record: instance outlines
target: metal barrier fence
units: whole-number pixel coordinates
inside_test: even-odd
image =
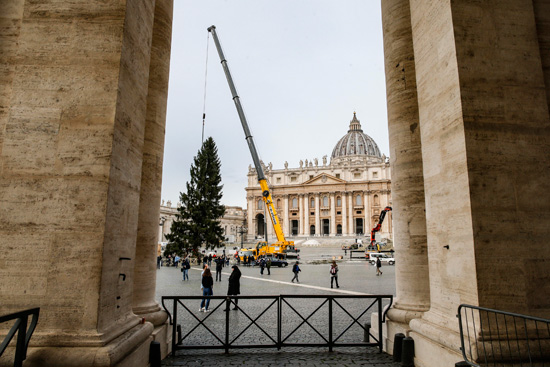
[[[173,333],[172,342],[172,353],[175,357],[176,350],[191,349],[223,349],[229,354],[229,349],[266,348],[301,347],[328,347],[330,352],[335,347],[378,347],[382,353],[382,324],[385,320],[386,313],[393,301],[393,295],[274,295],[270,296],[162,296],[162,305],[169,315]],[[378,336],[370,335],[370,327],[367,323],[372,312],[378,312]],[[196,310],[203,298],[210,299],[212,306],[210,312],[204,313]],[[171,310],[167,308],[166,302],[170,302]],[[256,332],[251,333],[253,326]],[[182,313],[186,315],[184,320]]]
[[[510,365],[517,366],[550,366],[550,320],[463,304],[459,306],[457,316],[459,320],[459,325],[461,341],[461,349],[464,361],[468,365],[477,367]]]
[[[26,357],[28,344],[37,324],[39,315],[39,308],[35,308],[3,316],[0,316],[0,323],[3,323],[15,320],[14,324],[0,345],[0,357],[2,355],[17,332],[17,340],[15,350],[14,367],[21,367]],[[32,316],[31,322],[27,329],[29,316]]]

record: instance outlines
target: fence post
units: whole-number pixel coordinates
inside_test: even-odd
[[[282,338],[282,319],[281,321],[282,315],[282,295],[280,295],[276,297],[278,302],[277,311],[277,316],[278,314],[277,321],[277,350],[281,350]]]
[[[225,311],[226,317],[226,323],[225,342],[225,354],[228,354],[229,352],[229,323],[230,307],[231,303],[229,295],[226,299],[226,313]]]
[[[382,320],[382,298],[378,296],[378,324],[379,344],[379,352],[382,353],[383,351],[383,339]]]
[[[332,352],[333,350],[333,342],[332,338],[333,332],[333,321],[332,304],[332,300],[333,300],[332,296],[329,296],[329,342],[329,352]]]
[[[22,315],[20,318],[20,323],[18,327],[17,334],[18,332],[17,339],[15,356],[14,367],[22,367],[23,362],[26,358],[26,337],[27,327],[28,315]]]
[[[173,320],[172,329],[172,356],[175,357],[176,355],[176,343],[177,333],[176,329],[177,325],[177,300],[175,297],[173,300],[173,317],[172,322]]]

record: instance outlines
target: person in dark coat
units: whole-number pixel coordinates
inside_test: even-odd
[[[214,260],[216,264],[216,281],[221,281],[224,261],[222,258],[216,258]]]
[[[213,295],[213,286],[214,282],[210,271],[207,267],[203,272],[202,279],[203,295],[204,297]],[[200,307],[199,312],[209,312],[209,308],[210,298],[203,298]]]
[[[232,268],[232,272],[229,278],[229,282],[227,295],[230,296],[236,296],[240,294],[240,282],[241,272],[237,265],[233,265]],[[238,308],[238,299],[234,299],[235,307],[232,309],[237,310]],[[230,309],[226,309],[227,312]]]

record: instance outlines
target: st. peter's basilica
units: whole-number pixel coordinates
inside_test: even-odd
[[[263,167],[270,186],[275,207],[282,224],[285,236],[293,238],[348,236],[358,237],[370,234],[370,229],[377,223],[381,210],[391,204],[391,172],[388,158],[381,153],[375,141],[361,129],[361,125],[354,112],[348,131],[335,145],[329,161],[325,155],[319,163],[319,158],[299,160],[299,167],[291,168],[286,161],[283,169],[273,169],[271,162]],[[261,238],[265,236],[265,209],[255,169],[250,165],[248,174],[247,207],[248,239]],[[391,213],[388,214],[380,232],[381,239],[392,239]],[[270,241],[275,235],[271,221],[267,217],[267,233]]]

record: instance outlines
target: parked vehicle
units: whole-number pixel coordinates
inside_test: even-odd
[[[363,247],[363,245],[359,243],[355,243],[348,246],[344,245],[342,245],[342,250],[355,250],[359,249]]]
[[[380,259],[382,263],[386,263],[390,265],[394,265],[395,263],[395,259],[391,256],[385,253],[371,252],[366,252],[365,255],[367,261],[374,265],[376,262],[377,258],[381,258]]]
[[[288,262],[285,260],[280,259],[273,257],[271,257],[271,266],[274,267],[286,267],[288,266]],[[253,264],[253,266],[259,266],[259,261],[256,260]]]

